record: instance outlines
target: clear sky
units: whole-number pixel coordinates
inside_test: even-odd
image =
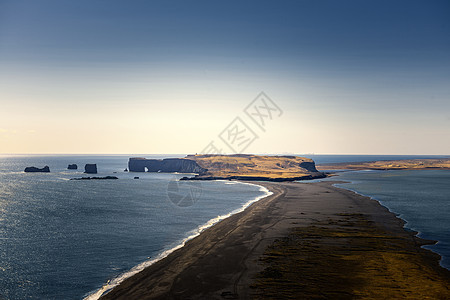
[[[0,153],[199,153],[209,142],[219,140],[218,136],[237,116],[259,136],[245,151],[255,153],[418,154],[450,154],[450,1],[359,1],[130,1],[0,0]],[[271,120],[263,132],[242,111],[262,90],[283,110],[282,115]]]

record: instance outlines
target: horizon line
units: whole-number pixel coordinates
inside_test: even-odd
[[[384,156],[450,156],[450,154],[398,154],[385,153],[381,154],[377,153],[226,153],[224,154],[213,154],[216,155],[233,155],[237,154],[256,155],[276,155],[281,156],[296,155],[350,155],[354,156],[359,155]],[[202,154],[200,153],[0,153],[0,156],[8,156],[21,155],[19,156],[28,155],[94,155],[92,156],[108,155],[112,156],[117,155],[127,155],[131,156],[144,155],[183,155]],[[207,155],[206,153],[202,155]]]

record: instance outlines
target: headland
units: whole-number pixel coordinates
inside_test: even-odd
[[[258,181],[274,181],[279,182],[286,181],[305,180],[319,178],[324,178],[326,175],[316,169],[315,162],[311,159],[294,156],[262,156],[246,154],[237,154],[233,155],[189,155],[184,158],[174,158],[159,160],[155,159],[135,158],[130,158],[129,163],[129,170],[136,172],[166,172],[195,173],[198,175],[182,178],[182,180],[235,180]]]

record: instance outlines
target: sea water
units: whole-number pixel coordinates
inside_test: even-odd
[[[450,170],[392,170],[388,171],[366,170],[362,171],[340,172],[337,176],[325,179],[333,181],[338,179],[349,183],[337,184],[337,186],[351,190],[363,195],[369,196],[378,201],[392,212],[396,214],[406,222],[405,227],[418,232],[418,236],[423,238],[438,241],[435,245],[423,246],[441,255],[441,265],[450,270]]]
[[[225,181],[189,182],[176,181],[185,174],[141,173],[124,173],[130,155],[114,156],[65,156],[0,156],[0,299],[70,299],[95,298],[124,279],[178,248],[188,239],[198,235],[201,230],[242,209],[266,195],[267,191],[258,186]],[[346,172],[326,180],[346,180],[350,183],[339,185],[376,199],[407,221],[407,227],[419,231],[421,237],[440,241],[429,248],[443,256],[442,266],[450,267],[449,203],[450,170],[420,170],[416,171],[366,171]],[[432,158],[419,156],[371,156],[313,155],[313,159],[320,163],[327,163],[393,159]],[[71,178],[86,176],[82,172],[85,163],[97,163],[100,174],[88,176],[118,176],[118,180],[72,181]],[[28,166],[42,167],[46,165],[50,167],[52,173],[24,173],[23,169]],[[138,155],[150,158],[181,157],[185,155]],[[78,163],[79,170],[67,170],[67,164]]]
[[[2,156],[0,160],[0,299],[69,299],[96,298],[104,291],[181,246],[188,239],[197,235],[200,231],[266,195],[267,191],[259,186],[225,181],[185,182],[177,180],[186,174],[136,173],[124,172],[129,156]],[[118,176],[118,180],[69,180],[87,175],[82,173],[86,163],[97,163],[99,173],[91,176]],[[28,166],[42,167],[48,164],[52,173],[23,173],[24,168]],[[78,163],[79,170],[67,170],[67,164]]]

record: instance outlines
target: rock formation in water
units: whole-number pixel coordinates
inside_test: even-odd
[[[69,164],[67,168],[67,169],[76,170],[77,170],[78,167],[77,164]]]
[[[183,158],[172,158],[159,160],[159,159],[132,158],[131,158],[129,160],[128,167],[129,171],[134,172],[168,172],[191,173],[195,173],[202,174],[206,172],[206,170],[198,165],[195,161]]]
[[[118,177],[112,176],[106,176],[104,177],[89,177],[73,178],[69,180],[105,180],[118,179]]]
[[[25,172],[43,172],[47,173],[51,171],[50,170],[48,166],[46,166],[42,168],[38,168],[33,166],[34,167],[26,167],[24,171]]]
[[[85,167],[85,172],[83,173],[92,174],[97,174],[97,165],[95,164],[86,164]]]

